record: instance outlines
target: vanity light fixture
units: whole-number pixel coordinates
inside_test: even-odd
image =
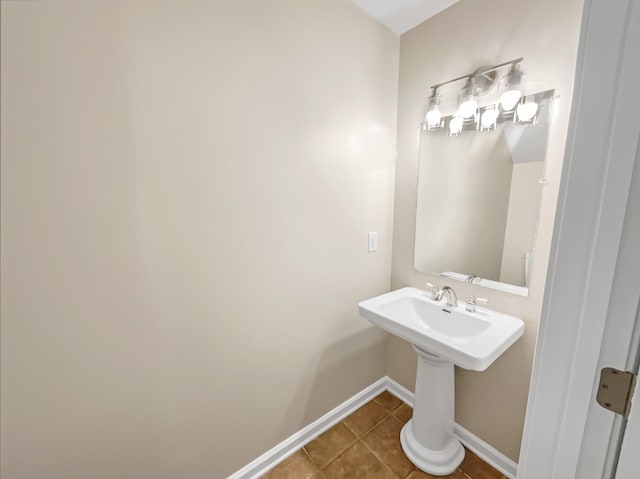
[[[425,117],[425,129],[431,130],[440,128],[443,126],[442,115],[439,109],[440,99],[441,98],[438,93],[438,89],[434,88],[432,91],[432,95],[428,98],[428,106],[427,111]]]
[[[490,67],[482,67],[469,74],[431,86],[431,93],[427,101],[427,106],[422,126],[424,130],[435,130],[441,128],[446,124],[439,106],[442,98],[439,92],[440,87],[459,81],[466,80],[458,95],[457,110],[453,117],[460,117],[460,121],[449,121],[449,134],[458,135],[464,129],[464,125],[473,122],[480,129],[482,119],[478,119],[478,98],[492,91],[498,80],[498,72],[501,68],[509,66],[509,71],[500,83],[500,90],[502,94],[501,103],[503,111],[510,111],[514,109],[523,94],[525,76],[518,66],[523,59],[522,57]],[[488,113],[485,119],[485,124],[481,131],[487,131],[494,124],[498,117],[493,118],[494,113]]]
[[[500,101],[502,108],[506,111],[512,111],[524,94],[524,88],[526,81],[526,77],[520,69],[518,64],[513,63],[508,73],[504,76],[499,85]]]

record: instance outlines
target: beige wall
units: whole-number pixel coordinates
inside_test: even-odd
[[[2,2],[2,479],[223,478],[385,374],[384,335],[357,315],[356,302],[389,290],[399,39],[346,0],[250,0],[147,2]],[[366,252],[368,230],[380,232],[380,252]]]
[[[482,373],[458,370],[456,374],[456,421],[513,459],[518,458],[534,348],[540,312],[564,147],[577,48],[582,0],[560,2],[548,0],[533,2],[505,0],[463,0],[403,35],[401,41],[398,140],[394,217],[392,288],[410,285],[422,287],[426,281],[444,283],[440,278],[413,270],[414,222],[419,133],[417,129],[429,85],[465,74],[483,65],[489,65],[524,56],[523,68],[527,71],[530,92],[555,88],[560,96],[552,122],[548,148],[546,177],[550,182],[543,191],[538,239],[529,298],[525,298],[462,283],[451,283],[461,299],[471,294],[489,298],[494,309],[522,317],[526,324],[525,335],[486,371]],[[388,370],[391,376],[410,388],[414,387],[415,355],[408,344],[391,338],[388,349]]]

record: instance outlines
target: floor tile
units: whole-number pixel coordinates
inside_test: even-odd
[[[354,443],[357,439],[353,432],[349,429],[341,422],[336,425],[305,446],[305,449],[311,459],[319,468],[323,468],[327,464]]]
[[[409,475],[406,479],[469,479],[462,471],[458,470],[453,473],[449,475],[443,476],[435,476],[424,472],[419,470],[416,470]]]
[[[415,467],[407,458],[402,450],[400,442],[400,432],[403,425],[397,418],[390,416],[379,424],[361,439],[375,455],[395,473],[401,478],[405,478]]]
[[[411,407],[403,403],[400,407],[393,412],[393,415],[397,418],[404,424],[410,420],[412,418],[413,410]]]
[[[363,443],[357,442],[340,456],[326,467],[323,471],[326,479],[397,479],[397,476],[381,462],[376,457]]]
[[[465,458],[460,466],[460,469],[469,476],[475,479],[501,479],[504,475],[485,462],[472,452],[466,449],[465,450]]]
[[[393,411],[403,405],[403,401],[398,398],[392,394],[388,391],[384,391],[376,397],[374,398],[374,402],[375,401],[389,411]]]
[[[267,473],[261,479],[309,479],[312,477],[316,479],[315,474],[319,472],[318,468],[314,465],[307,455],[303,450],[299,450]]]
[[[359,437],[363,435],[379,423],[389,415],[388,411],[377,403],[372,400],[344,419],[344,423]]]

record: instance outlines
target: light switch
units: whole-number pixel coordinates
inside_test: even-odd
[[[368,235],[368,252],[377,252],[378,250],[378,232],[369,232]]]

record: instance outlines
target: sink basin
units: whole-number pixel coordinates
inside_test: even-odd
[[[415,288],[407,287],[360,302],[358,306],[361,315],[377,326],[406,340],[418,347],[439,357],[450,360],[459,367],[477,371],[483,371],[524,333],[524,324],[521,319],[484,308],[478,307],[476,312],[466,312],[464,301],[460,301],[456,308],[447,307],[444,300],[437,302],[431,300],[428,292]]]

